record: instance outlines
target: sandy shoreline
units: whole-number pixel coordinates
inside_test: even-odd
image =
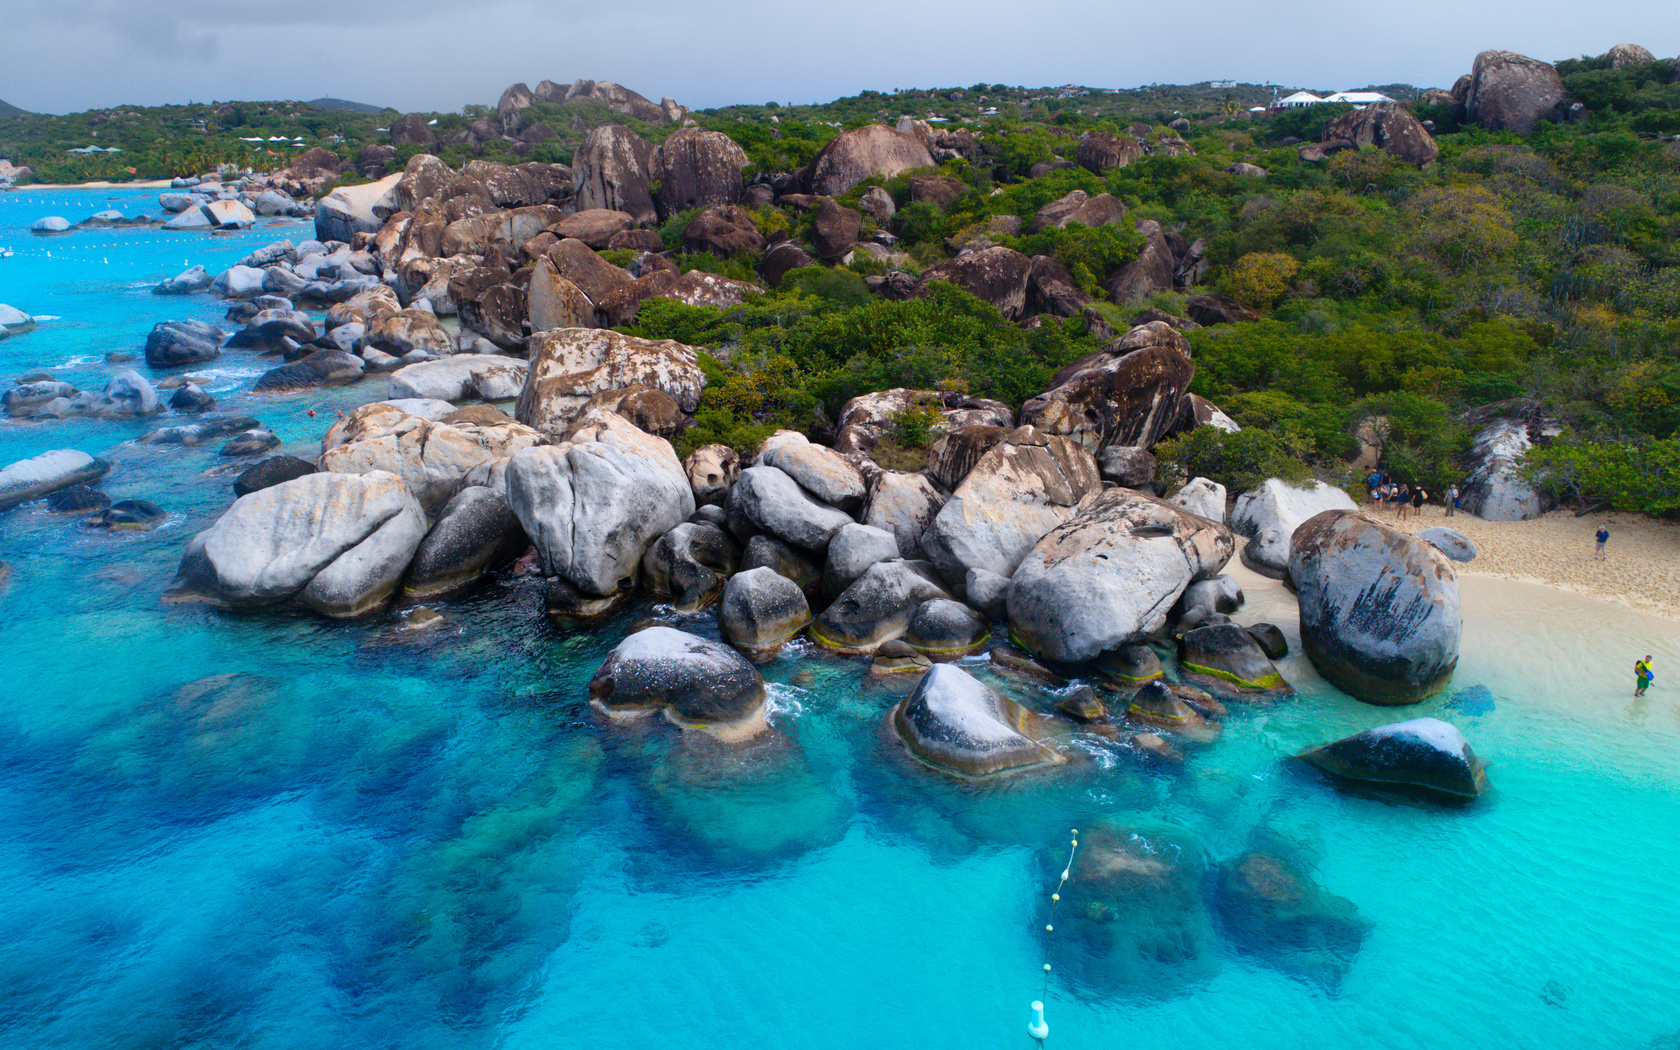
[[[1424,507],[1421,518],[1411,517],[1397,524],[1387,510],[1378,517],[1410,532],[1436,526],[1452,527],[1470,538],[1479,549],[1476,560],[1456,566],[1460,574],[1489,576],[1543,585],[1618,603],[1680,622],[1680,527],[1633,514],[1604,511],[1578,518],[1569,510],[1555,511],[1535,520],[1515,522],[1489,522],[1463,513],[1445,518],[1441,507]],[[1594,560],[1594,535],[1601,522],[1611,529],[1605,561]],[[1360,508],[1369,513],[1369,504]]]

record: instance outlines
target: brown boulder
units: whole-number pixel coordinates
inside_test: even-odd
[[[683,461],[683,468],[690,481],[697,505],[723,504],[741,469],[740,458],[733,448],[719,444],[711,444],[699,448]]]
[[[1064,317],[1078,316],[1092,300],[1068,271],[1050,256],[1033,256],[1029,290],[1029,312]]]
[[[726,205],[710,209],[695,217],[683,231],[683,245],[685,252],[709,251],[718,256],[728,257],[740,254],[760,254],[766,245],[752,213],[737,205]]]
[[[445,257],[464,254],[484,255],[495,241],[505,242],[510,253],[517,251],[517,247],[563,218],[561,210],[549,204],[485,213],[451,222],[443,231],[439,254]]]
[[[1125,205],[1110,194],[1104,193],[1092,197],[1082,190],[1075,190],[1038,210],[1028,227],[1028,233],[1051,227],[1061,228],[1073,223],[1093,227],[1117,223],[1126,215]]]
[[[756,286],[749,283],[698,270],[693,270],[679,276],[658,296],[675,299],[691,306],[709,306],[723,308],[739,306],[750,296],[760,294],[761,290]]]
[[[818,258],[831,260],[841,258],[849,252],[857,241],[862,229],[862,216],[860,212],[840,205],[831,197],[826,197],[815,215],[812,242]]]
[[[914,136],[903,134],[881,125],[873,124],[843,132],[825,146],[813,162],[804,181],[808,192],[821,195],[839,195],[871,175],[887,177],[909,170],[934,166],[934,161],[926,146]]]
[[[909,194],[911,202],[924,202],[929,203],[942,210],[968,192],[968,186],[959,179],[947,176],[921,176],[911,178]]]
[[[1323,131],[1325,139],[1348,139],[1360,147],[1378,147],[1414,166],[1421,167],[1434,162],[1440,152],[1431,136],[1411,113],[1394,102],[1379,102],[1333,118]]]
[[[1139,303],[1152,292],[1172,290],[1177,259],[1158,222],[1143,219],[1136,224],[1136,230],[1146,238],[1146,243],[1139,255],[1109,276],[1104,285],[1114,303],[1124,306]]]
[[[630,229],[614,234],[607,244],[608,250],[628,250],[632,251],[658,253],[665,250],[663,239],[657,231],[645,229]]]
[[[596,300],[598,321],[608,327],[624,326],[633,320],[645,300],[664,294],[676,284],[679,276],[674,270],[661,268],[648,273],[608,292],[603,298]]]
[[[435,136],[422,115],[410,113],[392,122],[389,131],[392,145],[415,144],[429,146],[436,142]]]
[[[574,239],[563,239],[545,253],[556,273],[578,287],[598,307],[612,293],[632,283],[635,279],[625,270],[610,263],[581,241]]]
[[[914,295],[924,296],[929,285],[937,280],[952,283],[994,306],[1008,319],[1017,320],[1026,315],[1027,293],[1033,266],[1031,259],[1020,253],[1004,247],[992,247],[966,254],[928,269],[917,284]]]
[[[1638,45],[1620,44],[1611,47],[1604,57],[1610,70],[1617,70],[1650,64],[1656,60],[1652,52]]]
[[[948,491],[956,489],[979,461],[992,447],[1006,440],[1015,431],[1010,427],[979,425],[970,425],[950,429],[930,446],[925,473]]]
[[[1143,146],[1134,138],[1099,132],[1088,132],[1082,135],[1076,150],[1077,163],[1097,175],[1110,168],[1122,168],[1143,157],[1145,153]]]
[[[659,182],[658,204],[662,218],[684,210],[740,203],[744,187],[742,172],[749,162],[746,153],[725,134],[696,127],[678,129],[653,151],[650,174]]]
[[[1175,422],[1195,370],[1184,337],[1165,324],[1155,323],[1134,328],[1096,353],[1088,355],[1057,373],[1052,388],[1024,403],[1020,420],[1043,433],[1068,436],[1093,452],[1111,445],[1150,447],[1167,435]]]
[[[450,296],[455,300],[463,328],[485,338],[503,350],[523,350],[525,346],[528,308],[526,294],[531,270],[510,277],[498,268],[481,267],[452,277],[449,283]]]
[[[553,262],[546,255],[538,259],[532,271],[527,297],[529,326],[534,333],[560,328],[594,327],[596,312],[593,302],[575,284],[559,274]]]
[[[1557,120],[1568,98],[1559,74],[1551,64],[1508,51],[1490,50],[1477,54],[1465,94],[1466,113],[1469,120],[1490,131],[1512,131],[1526,135],[1540,120]]]
[[[581,210],[564,218],[548,227],[549,232],[562,239],[571,238],[581,241],[593,250],[607,249],[614,236],[631,228],[633,221],[629,215],[620,211],[599,208]]]
[[[322,147],[315,147],[308,150],[297,158],[288,170],[292,177],[300,179],[313,177],[323,173],[331,175],[337,174],[342,168],[341,158],[336,154]]]
[[[697,409],[705,380],[699,366],[696,348],[669,340],[646,340],[603,329],[569,328],[539,333],[531,337],[530,368],[514,414],[520,421],[550,433],[561,433],[597,393],[638,385],[664,391],[686,415]]]
[[[798,246],[790,242],[784,242],[770,249],[761,262],[760,271],[768,284],[773,288],[779,287],[782,279],[789,271],[813,265],[815,260]]]
[[[483,198],[495,209],[519,208],[550,203],[554,199],[568,199],[572,192],[569,178],[556,178],[552,167],[570,174],[564,165],[552,166],[534,163],[513,166],[493,161],[473,160],[467,162],[443,192],[446,197],[471,196]]]
[[[1227,298],[1215,295],[1203,294],[1188,297],[1186,307],[1191,319],[1203,326],[1226,323],[1236,323],[1259,320],[1258,313]]]
[[[668,393],[639,384],[603,391],[594,395],[584,405],[579,414],[585,414],[593,407],[615,412],[645,432],[669,439],[677,435],[687,425],[688,420],[675,400]]]
[[[576,152],[573,164],[578,209],[609,209],[628,213],[635,223],[652,223],[658,218],[649,187],[651,147],[627,128],[613,123],[594,128]]]

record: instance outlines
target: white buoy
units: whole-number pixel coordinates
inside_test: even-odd
[[[1044,1041],[1049,1033],[1049,1027],[1044,1017],[1044,1007],[1042,1001],[1032,1001],[1030,1011],[1029,1021],[1027,1028],[1029,1035],[1034,1039],[1040,1042]]]

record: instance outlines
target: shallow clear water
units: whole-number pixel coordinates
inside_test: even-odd
[[[229,504],[231,472],[212,448],[138,449],[124,443],[150,424],[0,422],[0,463],[61,446],[111,457],[105,491],[161,503],[171,520],[150,534],[97,534],[31,506],[0,515],[0,558],[16,571],[0,598],[0,636],[8,641],[0,733],[0,1041],[8,1047],[689,1047],[1026,1046],[1026,1004],[1042,993],[1042,908],[1071,830],[1095,820],[1182,829],[1217,863],[1263,833],[1294,842],[1324,887],[1353,901],[1371,930],[1339,983],[1291,977],[1217,931],[1192,977],[1165,968],[1145,987],[1100,992],[1058,975],[1047,996],[1052,1046],[1181,1048],[1453,1045],[1666,1048],[1680,1040],[1680,931],[1670,902],[1680,878],[1680,716],[1663,667],[1680,669],[1679,624],[1539,588],[1464,577],[1467,628],[1458,678],[1441,698],[1397,714],[1342,698],[1293,655],[1282,667],[1304,695],[1275,707],[1242,709],[1178,771],[1141,766],[1090,737],[1088,761],[1048,779],[1003,789],[959,790],[906,763],[878,732],[896,692],[864,683],[861,664],[796,650],[771,665],[778,738],[744,755],[715,754],[660,727],[606,730],[587,717],[585,682],[644,605],[595,633],[570,634],[545,623],[533,585],[508,578],[439,606],[447,626],[421,636],[397,631],[398,612],[347,625],[289,613],[232,616],[158,602],[187,540]],[[116,368],[103,355],[137,351],[156,320],[221,315],[212,300],[151,297],[150,285],[196,261],[218,270],[274,236],[309,237],[301,224],[225,237],[140,230],[29,236],[34,218],[156,206],[150,192],[0,193],[0,302],[61,319],[0,343],[0,376],[46,367],[95,390]],[[1424,713],[1454,721],[1489,762],[1493,794],[1466,808],[1439,808],[1343,793],[1282,760],[1298,750],[1382,722]],[[269,363],[233,354],[214,364],[223,409],[256,415],[306,455],[335,409],[384,395],[380,379],[346,390],[255,401],[245,391]],[[1245,620],[1273,619],[1295,638],[1287,595],[1249,576]],[[1657,653],[1658,687],[1635,703],[1628,667],[1643,652]],[[1030,705],[1055,696],[995,680]],[[1077,945],[1053,942],[1053,959],[1076,958]],[[716,635],[706,615],[684,624]]]

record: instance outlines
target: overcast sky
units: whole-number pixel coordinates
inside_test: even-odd
[[[216,0],[11,0],[0,39],[0,98],[29,110],[62,113],[113,105],[331,96],[411,110],[456,110],[468,103],[491,103],[514,81],[612,79],[654,99],[669,96],[694,109],[736,103],[824,101],[868,89],[965,86],[982,81],[1036,86],[1078,83],[1109,88],[1222,79],[1337,89],[1396,82],[1448,88],[1482,49],[1504,48],[1552,61],[1636,42],[1664,59],[1680,54],[1680,23],[1673,0],[1633,0],[1596,7],[1532,0],[1422,0],[1408,5],[1207,0],[1197,4],[1117,3],[1112,0],[979,0],[810,6],[763,0],[641,0],[633,5],[526,0]]]

